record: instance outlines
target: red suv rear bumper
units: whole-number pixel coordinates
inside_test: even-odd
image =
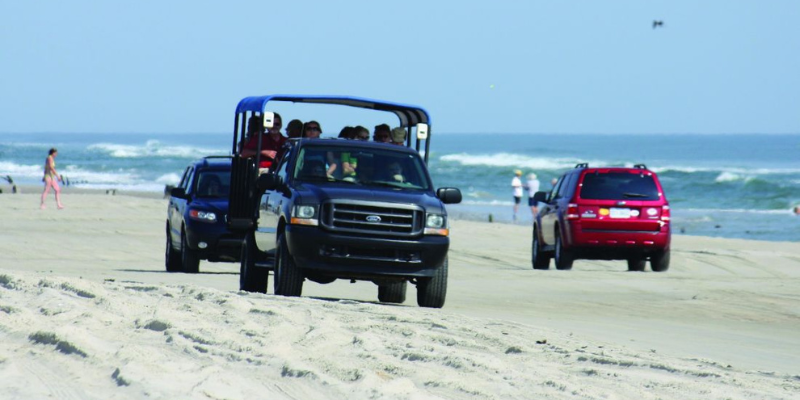
[[[623,249],[640,250],[647,252],[652,251],[657,251],[669,249],[671,240],[670,224],[664,221],[658,231],[594,229],[584,227],[580,220],[568,222],[570,228],[568,232],[570,237],[565,239],[568,248],[589,248],[600,247],[607,248],[609,247]]]

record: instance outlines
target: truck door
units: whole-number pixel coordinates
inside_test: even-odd
[[[277,233],[277,228],[280,220],[280,216],[282,205],[285,200],[284,191],[285,184],[287,177],[287,168],[289,156],[282,159],[275,173],[279,176],[284,183],[280,187],[273,190],[267,190],[260,196],[259,205],[259,213],[256,232],[256,242],[259,249],[273,255],[276,249]]]

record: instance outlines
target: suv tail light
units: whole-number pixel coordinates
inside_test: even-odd
[[[566,215],[566,219],[579,219],[579,214],[578,205],[573,203],[569,203],[568,206]]]
[[[664,221],[669,221],[670,219],[670,208],[668,205],[664,205],[663,207],[662,205],[661,220]]]

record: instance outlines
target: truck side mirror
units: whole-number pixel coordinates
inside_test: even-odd
[[[256,183],[256,187],[259,191],[263,193],[264,191],[276,189],[281,183],[281,178],[273,173],[265,173],[258,176]]]
[[[540,191],[534,194],[533,200],[537,202],[547,202],[547,200],[548,192]]]
[[[428,136],[429,128],[427,124],[423,123],[419,123],[416,125],[417,139],[420,140],[427,140]]]
[[[267,129],[273,128],[274,124],[274,120],[275,116],[274,112],[264,112],[263,115],[263,127]]]
[[[170,189],[170,195],[173,197],[183,199],[187,199],[187,196],[185,192],[184,188],[179,187],[175,187]]]
[[[438,198],[445,204],[459,204],[462,200],[462,194],[458,188],[439,188],[436,193]]]

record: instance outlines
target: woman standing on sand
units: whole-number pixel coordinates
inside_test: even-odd
[[[64,207],[60,199],[60,188],[58,182],[61,179],[55,168],[55,162],[54,160],[58,153],[57,148],[51,148],[45,163],[44,170],[44,176],[43,180],[45,184],[44,190],[41,196],[41,201],[40,208],[45,210],[45,200],[51,187],[52,187],[54,191],[58,209],[63,209]]]

